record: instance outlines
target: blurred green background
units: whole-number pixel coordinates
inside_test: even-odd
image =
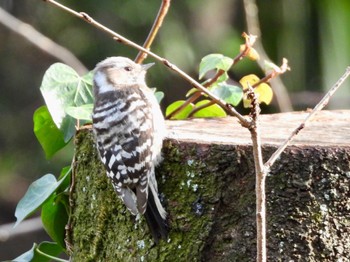
[[[268,55],[276,64],[280,64],[283,57],[287,58],[292,71],[282,77],[295,111],[312,107],[339,77],[350,63],[350,0],[329,1],[323,0],[258,0],[257,5],[262,41],[264,48]],[[47,173],[58,174],[60,168],[70,163],[72,147],[68,148],[52,159],[46,160],[43,152],[33,133],[32,114],[43,102],[39,89],[44,72],[56,59],[40,50],[13,31],[0,24],[0,178],[0,224],[14,221],[14,212],[16,204],[32,181]],[[232,57],[236,56],[243,41],[240,35],[244,31],[248,32],[243,0],[188,0],[186,1],[173,1],[165,22],[152,48],[154,52],[166,58],[195,78],[198,74],[198,65],[202,57],[210,53],[220,53]],[[71,51],[89,70],[93,69],[95,64],[106,57],[119,55],[134,58],[138,51],[113,41],[109,36],[86,23],[40,0],[0,0],[0,7],[24,22],[29,24],[48,37]],[[148,0],[72,1],[60,1],[78,11],[84,11],[103,24],[135,42],[142,44],[148,33],[161,1]],[[183,98],[190,86],[162,65],[158,64],[149,71],[148,83],[165,93],[163,107],[175,100]],[[350,81],[347,81],[331,102],[328,109],[349,109],[350,101]],[[253,73],[263,76],[262,72],[255,62],[243,61],[232,70],[231,78],[237,81],[246,74]],[[265,113],[279,111],[275,100],[271,107],[263,107]]]

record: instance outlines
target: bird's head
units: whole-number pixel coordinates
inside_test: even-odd
[[[99,94],[111,91],[115,91],[117,89],[121,89],[136,85],[145,85],[145,76],[147,69],[151,67],[155,63],[141,65],[134,62],[128,58],[124,57],[109,57],[97,64],[94,70],[94,84],[95,92],[100,93]]]

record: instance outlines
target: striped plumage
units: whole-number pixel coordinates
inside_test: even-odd
[[[155,167],[161,159],[161,153],[162,143],[165,131],[164,120],[158,104],[152,91],[146,86],[145,79],[146,70],[150,65],[139,65],[127,58],[121,57],[110,57],[97,64],[94,73],[94,92],[95,100],[93,114],[93,128],[100,157],[106,169],[107,175],[111,180],[114,188],[118,195],[133,215],[144,214],[152,234],[157,242],[159,238],[166,238],[167,233],[165,221],[166,213],[159,200],[155,171]]]

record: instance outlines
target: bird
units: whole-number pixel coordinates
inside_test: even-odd
[[[162,160],[161,152],[165,130],[165,122],[159,105],[152,90],[148,87],[145,81],[146,72],[154,63],[140,65],[125,57],[117,56],[107,58],[96,65],[93,75],[94,104],[92,117],[93,121],[93,131],[100,158],[105,167],[107,176],[110,180],[115,191],[130,212],[134,215],[143,214],[156,244],[161,239],[167,239],[168,231],[168,226],[166,221],[167,213],[162,205],[158,195],[158,188],[155,173],[155,168]]]

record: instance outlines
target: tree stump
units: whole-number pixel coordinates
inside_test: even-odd
[[[249,132],[240,126],[235,118],[228,117],[219,119],[198,119],[183,121],[167,121],[168,137],[164,142],[163,161],[157,171],[157,177],[161,198],[168,213],[170,232],[168,241],[162,241],[155,246],[143,217],[136,218],[129,213],[115,194],[99,160],[90,130],[81,130],[76,137],[76,160],[74,172],[73,203],[71,229],[71,238],[73,250],[73,261],[254,261],[256,256],[255,193],[255,178],[251,144]],[[272,168],[267,180],[267,217],[268,261],[349,261],[350,249],[350,111],[321,111],[300,133],[282,155]],[[268,115],[261,115],[263,154],[266,161],[277,147],[281,144],[307,115],[302,112]]]

